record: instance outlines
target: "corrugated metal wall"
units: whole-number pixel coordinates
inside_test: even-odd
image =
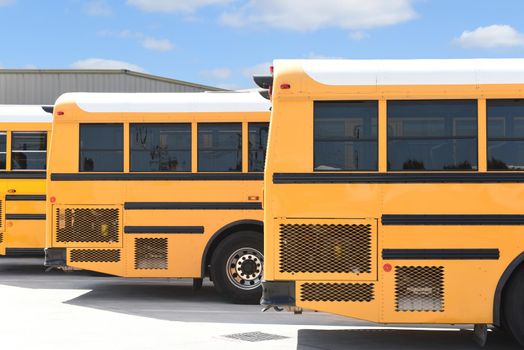
[[[137,73],[126,71],[75,71],[15,70],[0,70],[0,104],[37,104],[52,105],[62,93],[69,92],[199,92],[209,90],[218,90],[216,88]]]

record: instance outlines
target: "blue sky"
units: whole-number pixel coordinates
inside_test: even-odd
[[[229,88],[253,88],[250,77],[254,73],[264,73],[274,58],[455,58],[478,57],[524,57],[524,0],[244,0],[0,0],[0,68],[126,68],[188,81]]]

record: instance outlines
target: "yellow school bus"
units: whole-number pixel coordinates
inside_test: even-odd
[[[264,219],[265,229],[264,305],[313,309],[381,323],[421,323],[474,324],[479,339],[486,339],[486,325],[506,326],[520,343],[524,344],[524,148],[524,59],[480,60],[281,60],[274,62],[274,76],[254,79],[262,86],[272,85],[272,109],[265,179]]]
[[[45,203],[46,199],[45,190],[47,143],[47,133],[51,130],[52,120],[51,107],[28,105],[0,105],[0,255],[9,255],[33,253],[42,254],[45,246]]]
[[[210,276],[220,294],[238,303],[258,303],[260,298],[263,255],[263,232],[262,189],[270,103],[256,92],[217,92],[213,93],[123,94],[71,93],[62,95],[55,104],[48,172],[47,233],[46,265],[72,267],[126,277],[171,278],[192,278],[197,288],[205,276]]]

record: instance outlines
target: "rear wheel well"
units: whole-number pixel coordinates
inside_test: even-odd
[[[261,221],[253,220],[246,220],[232,223],[225,226],[216,232],[211,238],[208,242],[202,258],[202,276],[209,276],[209,268],[212,256],[215,250],[220,243],[226,238],[234,234],[247,231],[256,232],[260,233],[260,235],[263,235],[263,224]]]
[[[494,308],[493,323],[497,326],[503,326],[504,318],[503,312],[504,298],[504,292],[508,284],[511,279],[519,270],[524,269],[524,253],[522,253],[516,257],[506,269],[502,275],[498,283],[495,293]]]

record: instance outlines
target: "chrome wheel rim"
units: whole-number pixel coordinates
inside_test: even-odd
[[[263,255],[257,250],[253,248],[249,248],[245,247],[237,250],[231,254],[226,263],[226,273],[229,280],[235,287],[244,290],[253,290],[260,286],[262,278],[263,268]]]

